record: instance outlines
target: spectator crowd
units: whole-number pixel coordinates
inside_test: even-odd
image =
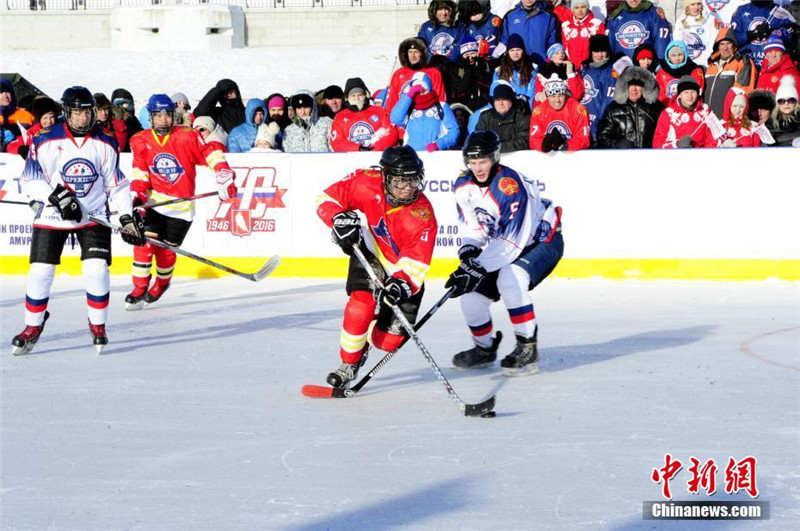
[[[661,9],[647,0],[625,0],[611,9],[605,20],[593,13],[587,0],[558,1],[521,0],[504,13],[492,13],[490,0],[431,0],[418,34],[401,41],[398,48],[398,67],[387,86],[373,91],[357,76],[317,91],[305,90],[244,100],[235,80],[222,79],[192,107],[185,93],[173,93],[176,124],[195,128],[206,140],[229,152],[313,152],[380,151],[390,146],[407,145],[418,151],[459,150],[468,134],[478,129],[497,132],[503,152],[531,149],[543,152],[588,149],[800,146],[799,0],[684,0],[673,24]],[[18,101],[12,83],[0,79],[0,151],[26,156],[32,137],[61,119],[59,104],[44,96]],[[121,87],[109,96],[95,93],[98,126],[117,139],[121,152],[130,151],[130,137],[151,125],[147,107],[136,113],[133,95]]]

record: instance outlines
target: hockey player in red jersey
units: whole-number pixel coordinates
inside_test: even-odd
[[[167,94],[153,94],[146,105],[150,115],[151,129],[138,132],[131,140],[131,148],[133,155],[133,167],[131,179],[131,190],[134,206],[195,195],[196,165],[206,165],[215,172],[220,202],[236,196],[237,191],[234,182],[234,173],[227,164],[224,154],[212,144],[206,143],[198,131],[188,127],[174,127],[174,116],[175,104]],[[169,250],[148,244],[134,249],[132,277],[134,288],[126,297],[126,310],[137,310],[158,300],[170,285],[177,254]],[[190,202],[179,202],[173,204],[148,209],[144,221],[145,231],[160,240],[175,246],[180,246],[189,230],[194,214],[194,204]],[[155,255],[157,278],[150,287],[152,260]]]
[[[397,349],[404,338],[401,325],[388,305],[397,305],[411,322],[415,321],[423,294],[423,286],[434,249],[437,224],[431,203],[421,191],[424,174],[423,164],[412,147],[389,147],[382,154],[380,166],[356,171],[326,189],[317,200],[317,214],[332,230],[332,237],[345,253],[351,256],[346,287],[349,299],[346,305],[340,339],[341,367],[328,375],[327,382],[334,387],[346,387],[353,380],[366,359],[369,326],[375,318],[376,306],[380,305],[376,322],[369,340],[373,347],[386,351]],[[386,287],[376,292],[363,266],[352,254],[352,248],[358,244]],[[366,224],[362,226],[357,210],[365,216]]]
[[[137,246],[144,242],[140,224],[133,215],[128,181],[118,168],[118,143],[95,125],[95,100],[88,88],[76,86],[65,89],[61,101],[65,120],[38,134],[33,138],[20,181],[23,191],[31,199],[30,206],[35,211],[25,303],[25,329],[12,339],[13,355],[29,353],[38,341],[49,315],[47,308],[56,268],[67,240],[72,235],[80,245],[83,276],[86,282],[86,295],[90,333],[98,353],[108,344],[105,327],[109,301],[110,281],[108,266],[111,262],[111,230],[89,220],[89,216],[107,217],[110,209],[119,213],[119,223],[125,230],[121,232],[124,241]]]

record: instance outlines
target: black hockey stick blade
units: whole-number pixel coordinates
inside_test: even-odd
[[[264,278],[272,273],[278,266],[281,262],[281,258],[277,255],[274,255],[256,272],[250,275],[253,281],[258,282]]]
[[[488,399],[483,402],[476,404],[465,404],[464,412],[465,416],[481,416],[488,413],[492,412],[494,408],[495,404],[495,394]]]

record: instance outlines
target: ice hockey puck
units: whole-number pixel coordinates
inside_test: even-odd
[[[492,411],[490,411],[480,415],[483,418],[493,418],[496,416],[496,412]]]

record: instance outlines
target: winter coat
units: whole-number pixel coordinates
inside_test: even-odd
[[[235,127],[229,134],[227,147],[229,153],[244,153],[249,152],[254,145],[257,134],[258,126],[254,120],[256,111],[260,110],[267,116],[266,106],[263,100],[256,98],[248,100],[245,111],[245,122]]]
[[[568,97],[563,108],[556,112],[547,101],[536,106],[533,111],[531,119],[529,145],[531,149],[542,151],[542,144],[545,136],[553,130],[558,130],[566,140],[568,151],[574,151],[590,147],[590,133],[588,113],[584,107],[575,99]]]
[[[796,111],[793,115],[775,115],[765,123],[775,141],[775,146],[792,146],[795,139],[800,138],[800,111]]]
[[[480,117],[476,126],[477,131],[494,131],[500,137],[502,153],[529,149],[529,137],[530,111],[522,101],[516,100],[507,114],[503,116],[492,107],[481,113]]]
[[[613,67],[614,61],[610,58],[598,63],[591,63],[587,59],[580,71],[584,86],[584,94],[580,102],[588,111],[592,138],[596,136],[599,121],[612,100],[617,79],[617,75]]]
[[[0,108],[0,146],[4,146],[20,137],[22,133],[21,127],[28,129],[34,124],[35,120],[33,115],[28,111],[17,106],[16,94],[12,84],[9,80],[1,79],[0,84],[4,91],[10,92],[11,100],[8,106]],[[5,149],[0,149],[0,151],[5,151]]]
[[[722,60],[719,51],[719,41],[726,39],[736,39],[731,28],[723,28],[718,34],[711,54],[708,61],[708,67],[705,74],[705,87],[703,96],[705,101],[717,117],[722,118],[725,98],[730,88],[735,87],[742,89],[746,93],[754,89],[758,72],[751,58],[740,55],[734,40],[734,55],[727,61]]]
[[[677,141],[687,135],[691,137],[691,147],[704,147],[708,130],[705,121],[710,111],[700,98],[694,110],[685,110],[678,101],[678,97],[675,97],[660,115],[653,140],[653,148],[678,148]]]
[[[472,62],[462,56],[451,70],[448,97],[448,102],[465,104],[472,112],[489,102],[489,89],[492,79],[491,70],[487,61],[479,57]]]
[[[689,60],[682,66],[674,69],[671,64],[666,61],[662,60],[655,76],[659,87],[659,100],[664,105],[668,105],[670,100],[677,95],[677,88],[680,78],[686,75],[692,76],[698,83],[700,87],[699,95],[704,95],[705,78],[702,68]]]
[[[439,150],[446,150],[453,146],[457,140],[459,133],[458,125],[452,111],[447,103],[435,101],[437,98],[429,98],[436,102],[429,106],[420,104],[420,98],[436,94],[431,92],[426,94],[419,94],[412,99],[407,94],[403,94],[397,104],[392,110],[390,118],[395,125],[405,128],[404,144],[409,146],[418,151],[424,151],[430,143],[435,143]]]
[[[645,43],[652,45],[655,49],[657,57],[663,57],[667,45],[671,39],[671,28],[662,9],[654,6],[651,2],[645,0],[635,9],[631,9],[624,1],[608,16],[606,24],[613,54],[621,52],[632,57],[636,48]]]
[[[390,112],[399,99],[402,88],[412,77],[416,73],[420,71],[425,73],[430,77],[433,90],[437,95],[440,101],[446,101],[447,98],[444,83],[440,72],[435,68],[428,66],[427,50],[427,46],[423,40],[415,37],[403,40],[400,44],[398,50],[398,58],[401,65],[393,74],[390,83],[384,107]],[[408,50],[411,43],[415,43],[422,51],[421,61],[415,65],[410,65],[408,59]]]
[[[228,133],[229,133],[237,126],[245,122],[245,108],[241,98],[241,93],[236,83],[229,79],[222,79],[202,98],[195,109],[195,116],[209,116]],[[237,95],[235,99],[231,100],[223,99],[223,94],[231,90],[235,90]]]
[[[312,91],[299,91],[310,96],[313,102],[311,117],[305,120],[296,116],[284,132],[283,151],[289,153],[315,153],[332,151],[330,144],[330,132],[333,121],[328,117],[319,117],[317,104]]]
[[[494,56],[497,45],[500,43],[500,36],[502,24],[502,18],[491,13],[491,2],[488,0],[460,0],[458,3],[458,15],[459,19],[465,28],[468,35],[474,38],[479,44],[479,56],[486,59]],[[477,23],[470,20],[471,16],[481,13],[484,16]]]
[[[745,127],[742,119],[736,120],[731,120],[730,113],[730,108],[735,97],[739,94],[744,95],[743,90],[736,88],[732,88],[729,92],[725,99],[724,112],[722,120],[726,131],[720,137],[715,139],[711,133],[707,134],[706,138],[705,147],[758,147],[761,145],[760,138],[755,132],[756,123],[748,122],[749,126]],[[745,103],[744,117],[748,116],[749,105],[745,94]]]
[[[520,2],[504,16],[502,27],[502,43],[506,45],[509,36],[516,33],[522,37],[525,43],[525,50],[530,59],[537,64],[544,64],[546,57],[546,52],[549,47],[559,41],[558,22],[557,18],[547,11],[547,2],[538,1],[533,7],[531,11],[526,11]]]
[[[429,20],[422,24],[417,37],[423,40],[428,47],[429,58],[434,55],[442,55],[454,62],[460,57],[459,46],[467,31],[460,21],[456,21],[457,6],[453,0],[431,0],[427,11]],[[440,24],[436,17],[436,11],[445,7],[450,8],[450,15],[445,24]]]
[[[347,104],[336,116],[333,120],[331,132],[331,145],[334,152],[358,151],[366,147],[379,152],[398,143],[398,130],[390,121],[389,116],[385,109],[374,105],[366,106],[360,111]]]
[[[721,25],[720,21],[710,14],[706,5],[702,3],[702,9],[699,17],[691,17],[684,12],[677,18],[673,30],[673,39],[685,42],[690,54],[688,58],[700,65],[706,65],[713,48],[717,33]]]
[[[536,78],[538,71],[538,67],[534,65],[534,67],[531,78],[526,85],[521,83],[519,70],[514,70],[510,80],[506,80],[512,87],[518,96],[523,96],[528,103],[528,108],[532,110],[536,91]],[[498,67],[493,74],[492,85],[500,80],[500,67]],[[521,60],[527,60],[524,56]]]
[[[784,54],[780,61],[774,65],[768,66],[766,62],[763,63],[756,87],[759,89],[767,90],[776,94],[781,80],[786,76],[793,78],[795,83],[795,87],[800,88],[800,71],[798,71],[798,66],[791,58],[788,54]]]
[[[565,47],[569,60],[578,65],[587,60],[591,60],[589,49],[589,38],[594,35],[603,35],[607,29],[601,20],[588,11],[586,17],[582,20],[577,20],[571,12],[569,18],[561,23],[561,29],[562,41]]]
[[[663,107],[658,100],[658,88],[654,77],[650,72],[639,67],[629,67],[623,71],[616,83],[613,100],[608,106],[598,125],[595,146],[599,148],[651,148],[658,120]],[[634,79],[640,80],[644,83],[642,99],[635,103],[629,102],[628,91],[630,81]]]

